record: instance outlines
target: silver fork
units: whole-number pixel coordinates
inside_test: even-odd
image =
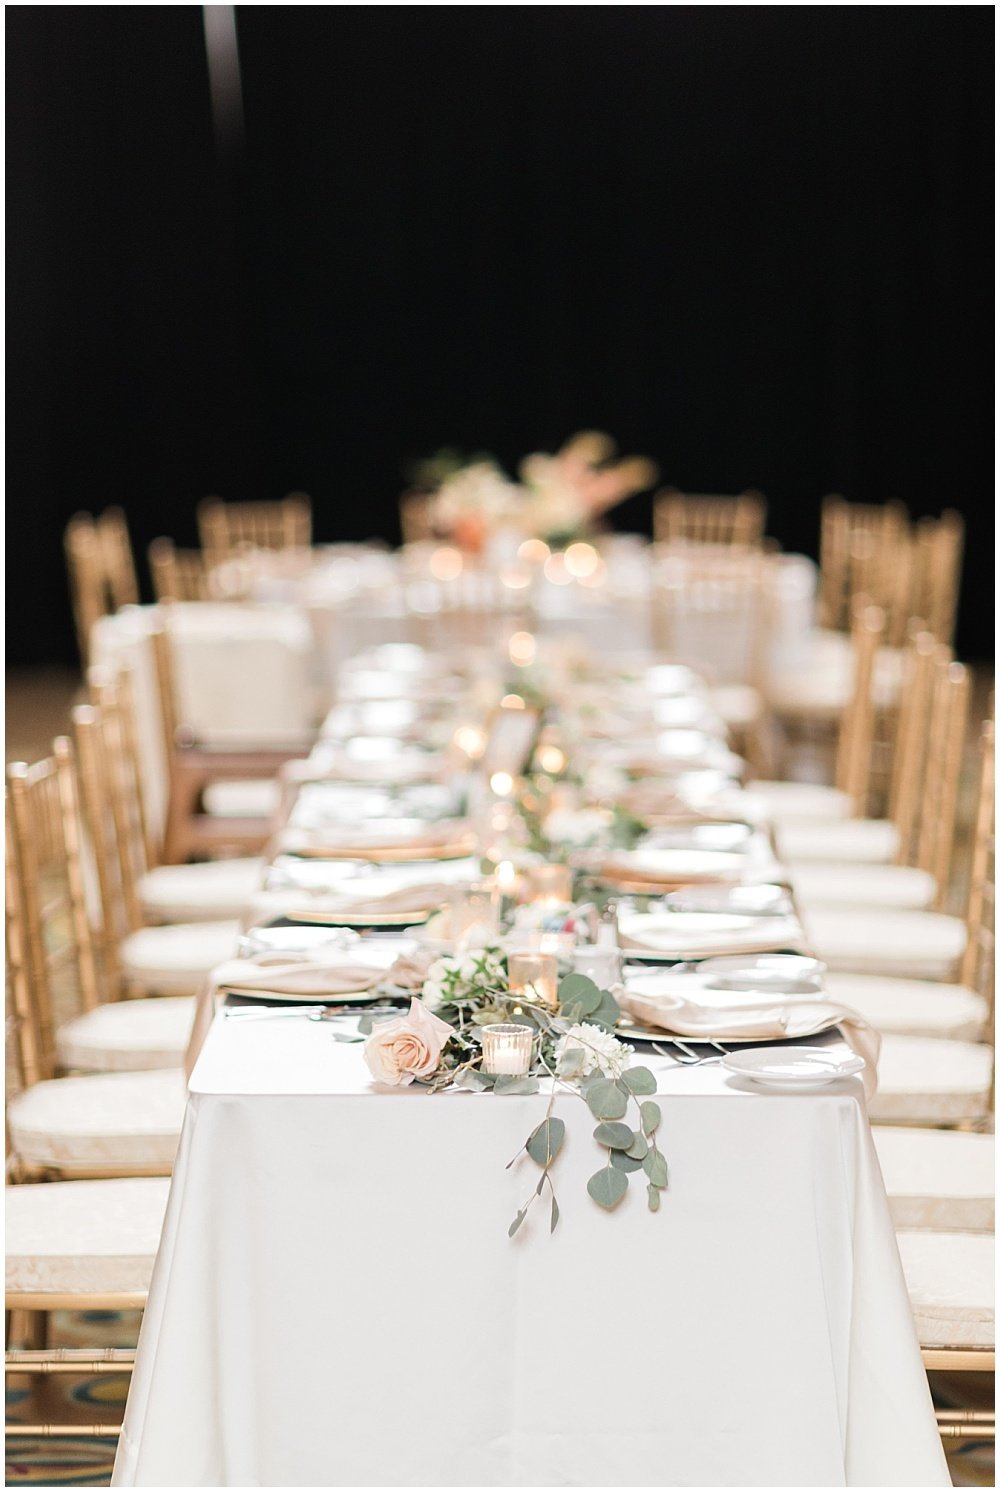
[[[654,1049],[658,1054],[670,1057],[680,1065],[687,1066],[700,1065],[721,1060],[721,1056],[701,1056],[676,1037],[667,1038],[669,1044],[676,1048],[676,1052],[663,1050],[660,1044],[656,1042],[651,1043]],[[706,1044],[713,1046],[722,1055],[728,1055],[727,1050],[720,1044],[714,1041],[710,1041]]]

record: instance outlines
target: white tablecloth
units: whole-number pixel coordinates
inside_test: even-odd
[[[551,1238],[541,1203],[513,1241],[506,1227],[540,1175],[530,1159],[504,1169],[544,1110],[545,1098],[374,1089],[357,1046],[337,1045],[328,1027],[301,1017],[243,1024],[218,1017],[195,1070],[164,1234],[144,1321],[114,1485],[949,1485],[858,1079],[805,1095],[749,1093],[714,1064],[693,1069],[643,1057],[658,1073],[671,1184],[655,1216],[636,1185],[615,1214],[601,1212],[585,1193],[585,1180],[601,1161],[588,1112],[572,1095],[556,1100],[569,1134],[553,1172],[563,1219]]]

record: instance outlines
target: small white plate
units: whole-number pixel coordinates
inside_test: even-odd
[[[820,1047],[797,1046],[793,1048],[777,1049],[771,1047],[751,1048],[727,1054],[720,1065],[728,1071],[761,1086],[778,1089],[793,1090],[818,1087],[862,1071],[865,1065],[863,1058],[857,1055],[844,1057]]]

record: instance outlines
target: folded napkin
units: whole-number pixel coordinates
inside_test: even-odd
[[[420,988],[428,964],[435,955],[420,953],[402,955],[388,968],[351,961],[350,952],[317,949],[313,952],[290,953],[286,952],[261,953],[251,958],[228,960],[213,970],[198,996],[192,1032],[185,1058],[185,1071],[189,1077],[215,1015],[216,996],[225,989],[252,989],[278,996],[303,996],[344,995],[366,991],[383,982],[397,984],[408,989]]]
[[[849,1047],[865,1061],[863,1080],[867,1100],[871,1100],[877,1088],[877,1064],[881,1041],[879,1034],[854,1010],[837,1002],[821,999],[787,999],[782,1001],[730,1007],[704,1007],[678,997],[641,994],[627,989],[617,992],[618,1002],[624,1011],[642,1024],[694,1039],[716,1039],[721,1041],[747,1038],[764,1042],[776,1039],[811,1036],[838,1027]]]

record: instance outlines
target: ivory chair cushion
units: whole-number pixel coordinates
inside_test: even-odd
[[[800,907],[813,903],[885,907],[903,910],[923,910],[930,906],[937,894],[937,882],[931,874],[916,867],[896,865],[879,865],[808,861],[786,863],[785,867],[795,891],[797,901]]]
[[[13,1152],[24,1164],[73,1172],[101,1171],[111,1175],[141,1169],[169,1175],[179,1138],[186,1097],[185,1077],[180,1067],[162,1070],[67,1077],[37,1083],[8,1102],[8,1124]]]
[[[147,1292],[160,1237],[170,1184],[167,1177],[59,1182],[12,1186],[5,1189],[6,1294],[96,1295],[137,1294]]]
[[[899,848],[899,834],[896,825],[888,820],[846,818],[821,824],[795,823],[778,824],[774,833],[781,861],[829,861],[843,863],[888,864],[894,860]]]
[[[953,980],[966,943],[966,928],[962,919],[937,913],[874,908],[850,908],[807,904],[800,911],[812,952],[831,969],[918,979]]]
[[[989,1017],[988,1003],[984,998],[960,985],[936,983],[931,981],[888,978],[875,975],[828,971],[823,980],[829,997],[857,1011],[882,1034],[906,1035],[977,1041],[982,1035]]]
[[[185,922],[239,918],[251,896],[260,888],[263,876],[264,861],[255,857],[212,861],[193,864],[159,866],[140,878],[138,891],[144,915],[150,922]]]
[[[768,819],[777,827],[800,822],[804,823],[837,821],[849,818],[854,808],[852,797],[835,787],[823,784],[788,781],[755,780],[748,784],[748,790],[755,795],[759,795],[766,806]]]
[[[124,976],[130,985],[150,993],[182,995],[198,993],[212,968],[235,955],[239,934],[239,922],[235,921],[188,923],[142,928],[124,938],[118,951]]]
[[[995,1345],[994,1287],[994,1239],[987,1234],[903,1230],[896,1235],[920,1344],[924,1348],[992,1349]]]
[[[272,820],[280,807],[280,785],[273,779],[248,779],[213,782],[206,787],[202,796],[205,811],[211,816],[226,818],[230,817]]]
[[[995,1200],[995,1139],[993,1135],[930,1129],[876,1127],[872,1132],[896,1228],[991,1232],[994,1226]]]
[[[878,1064],[878,1089],[868,1107],[873,1122],[932,1126],[984,1119],[988,1112],[994,1054],[989,1046],[968,1042],[904,1036],[887,1036],[883,1038]]]
[[[101,1005],[68,1022],[56,1032],[57,1061],[64,1068],[96,1072],[143,1071],[182,1066],[194,1018],[195,1000],[192,996],[117,1001]]]
[[[854,678],[854,663],[852,643],[849,634],[819,629],[810,637],[808,657],[794,666],[773,671],[766,681],[765,693],[769,707],[779,715],[795,719],[820,718],[836,721],[850,701]],[[896,704],[901,691],[905,655],[902,649],[881,647],[876,654],[872,683],[872,693],[877,705],[882,708]]]

